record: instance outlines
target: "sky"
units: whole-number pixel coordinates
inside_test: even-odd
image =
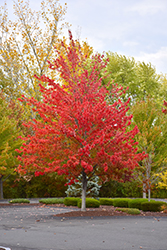
[[[68,22],[72,25],[71,28],[73,36],[82,40],[87,40],[90,45],[94,48],[94,50],[101,53],[111,51],[129,57],[134,57],[138,61],[144,61],[146,64],[150,62],[156,69],[157,73],[167,74],[167,0],[91,0],[60,0],[60,4],[67,3],[67,12],[64,21]],[[29,0],[30,6],[36,10],[40,7],[41,0]],[[12,0],[6,0],[8,7],[10,16],[11,15],[13,2]],[[4,2],[4,0],[0,0],[1,6]]]

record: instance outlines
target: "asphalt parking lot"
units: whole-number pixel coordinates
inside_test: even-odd
[[[99,217],[69,218],[55,217],[54,214],[72,210],[76,208],[60,208],[45,206],[32,206],[6,206],[0,207],[0,246],[8,247],[13,250],[64,250],[62,249],[71,250],[128,250],[132,249],[135,250],[139,249],[154,250],[167,250],[167,239],[166,235],[167,231],[167,217],[161,217],[157,218],[153,217],[122,216],[118,217]]]

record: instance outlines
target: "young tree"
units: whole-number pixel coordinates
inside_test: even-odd
[[[147,101],[141,101],[137,103],[131,109],[133,116],[133,124],[138,125],[139,132],[136,137],[137,141],[139,142],[138,146],[139,152],[145,151],[147,154],[149,156],[139,163],[140,167],[136,169],[138,178],[143,184],[143,195],[144,199],[148,190],[148,197],[150,201],[151,185],[157,182],[158,175],[156,174],[163,172],[166,167],[167,169],[167,121],[165,116],[153,99],[147,99]]]
[[[34,172],[37,174],[45,172],[55,172],[66,175],[67,179],[71,180],[71,185],[80,176],[82,176],[82,211],[86,209],[85,202],[87,185],[87,181],[95,174],[104,180],[112,178],[118,179],[123,178],[127,178],[145,155],[144,153],[137,154],[136,142],[132,139],[139,132],[136,126],[131,131],[127,132],[132,116],[127,114],[129,100],[123,104],[119,97],[120,93],[118,88],[113,86],[112,92],[113,96],[117,96],[117,101],[111,105],[105,101],[108,92],[105,87],[101,87],[101,79],[99,79],[99,70],[107,66],[103,61],[103,57],[99,55],[93,55],[89,71],[85,69],[87,57],[81,50],[78,50],[78,44],[74,41],[70,31],[70,43],[67,48],[62,41],[65,53],[65,58],[61,56],[61,52],[57,51],[58,56],[53,64],[49,63],[50,69],[58,71],[65,84],[61,85],[52,79],[44,76],[37,79],[48,83],[48,87],[39,86],[43,96],[43,101],[38,101],[33,98],[29,99],[23,96],[22,100],[34,107],[33,110],[40,116],[40,120],[35,119],[25,126],[33,128],[34,133],[23,139],[26,141],[19,153],[23,153],[19,158],[21,164],[18,168],[18,172],[24,175]]]
[[[22,144],[22,140],[17,137],[21,135],[21,132],[19,128],[19,120],[17,119],[19,115],[19,111],[15,105],[11,102],[7,103],[1,93],[0,98],[0,199],[3,199],[3,183],[7,177],[11,174],[13,174],[15,169],[18,165],[18,161],[16,157],[18,155],[15,150],[16,149],[20,148]]]
[[[167,170],[166,170],[161,173],[156,175],[159,177],[159,180],[157,184],[158,187],[163,189],[167,189]],[[167,105],[167,103],[165,100],[164,103],[165,108],[162,109],[162,112],[165,114],[167,114],[167,107],[166,109]],[[167,81],[166,78],[166,76],[164,76],[164,84],[163,88],[165,88],[162,90],[166,91],[166,87],[165,89],[166,85],[165,87]]]

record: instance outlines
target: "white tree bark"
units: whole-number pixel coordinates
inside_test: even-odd
[[[143,198],[146,198],[146,193],[147,192],[143,191]]]
[[[87,183],[87,177],[85,172],[84,171],[83,169],[82,178],[82,202],[81,211],[86,211],[86,197]]]
[[[143,198],[146,198],[146,185],[147,184],[143,183]]]
[[[148,200],[150,203],[151,194],[151,190],[152,189],[148,188]]]
[[[148,201],[150,201],[151,195],[151,186],[150,179],[151,175],[150,177],[151,173],[151,165],[152,161],[150,156],[148,159],[147,172],[146,170],[147,180],[147,188],[148,192],[147,190],[148,194]]]

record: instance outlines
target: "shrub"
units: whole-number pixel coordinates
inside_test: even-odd
[[[125,212],[127,213],[128,209],[129,208],[117,208],[116,211],[120,211]]]
[[[107,205],[112,206],[113,204],[113,199],[109,198],[101,198],[99,199],[100,205]]]
[[[46,174],[42,176],[32,177],[32,179],[28,180],[22,177],[20,178],[19,174],[11,175],[8,179],[4,181],[3,185],[4,193],[4,198],[7,199],[26,198],[30,198],[59,197],[64,197],[66,196],[65,192],[67,188],[67,187],[63,185],[66,183],[65,177],[57,175],[56,173],[51,173],[53,174]]]
[[[147,202],[148,200],[149,199],[142,198],[139,198],[135,199],[131,199],[128,203],[128,207],[131,208],[136,208],[140,210],[141,210],[141,205],[143,202]]]
[[[78,200],[80,200],[80,198],[72,197],[67,197],[65,198],[64,199],[64,204],[67,206],[77,206]]]
[[[47,199],[43,199],[39,200],[40,203],[47,204],[64,204],[64,199],[62,198],[45,198]]]
[[[20,198],[16,199],[14,199],[9,201],[9,203],[30,203],[30,201],[26,199]]]
[[[124,198],[117,198],[113,200],[113,206],[116,207],[128,207],[128,202],[132,199]]]
[[[100,202],[96,199],[92,198],[86,198],[86,207],[89,208],[91,207],[96,208],[100,206]],[[78,202],[77,206],[80,208],[81,208],[82,201],[81,198]]]
[[[99,191],[101,187],[101,185],[99,183],[99,177],[94,175],[88,180],[87,178],[87,187],[86,196],[92,197],[96,197],[99,196]],[[72,196],[74,197],[81,196],[82,192],[82,182],[80,181],[74,181],[74,184],[70,185],[68,185],[68,187],[67,191],[64,192],[68,195],[66,196]],[[81,179],[81,175],[80,174],[79,179]]]
[[[165,202],[157,201],[151,201],[149,202],[145,202],[141,204],[141,207],[143,211],[145,211],[158,212],[162,211],[162,205],[166,204]]]
[[[126,212],[126,213],[135,215],[140,214],[140,213],[139,209],[133,208],[117,208],[116,211],[119,211]]]
[[[134,197],[132,198],[136,197],[134,198],[142,197],[142,184],[140,187],[138,180],[131,179],[131,181],[127,181],[123,183],[121,184],[123,184],[123,188],[122,190],[123,196],[120,197]]]
[[[167,203],[161,206],[161,210],[165,213],[167,213]]]
[[[123,191],[122,193],[123,187],[123,183],[121,183],[113,180],[108,182],[103,183],[99,193],[100,198],[101,197],[123,197]]]
[[[138,182],[137,180],[130,181],[130,182],[128,181],[124,183],[121,183],[117,181],[111,180],[111,181],[103,183],[99,193],[99,197],[141,197],[142,195],[142,187],[143,186],[139,187]]]
[[[136,215],[142,213],[138,210],[140,209],[133,208],[129,208],[128,210],[128,214],[131,214]]]

